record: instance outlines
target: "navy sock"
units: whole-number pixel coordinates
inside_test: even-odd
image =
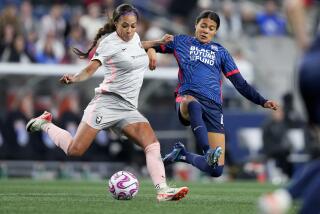
[[[201,147],[204,153],[205,154],[210,147],[209,148],[208,136],[208,132],[205,124],[202,117],[202,109],[201,104],[196,101],[193,101],[188,104],[188,109],[190,120],[191,127],[197,142]]]
[[[185,162],[186,162],[194,166],[200,170],[207,173],[208,174],[213,177],[218,177],[222,175],[224,165],[213,167],[214,166],[209,166],[205,158],[205,156],[203,156],[188,152],[186,152],[185,157]]]
[[[293,181],[289,186],[287,189],[293,199],[302,198],[304,194],[304,190],[306,190],[306,186],[308,186],[312,179],[314,179],[315,174],[320,171],[320,160],[318,160],[310,163],[302,170],[301,174],[295,177],[294,177]]]

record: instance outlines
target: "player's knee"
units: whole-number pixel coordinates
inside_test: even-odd
[[[79,147],[75,146],[74,146],[71,144],[68,149],[68,151],[67,155],[69,156],[78,157],[83,155],[85,151]]]
[[[154,142],[150,144],[146,144],[146,146],[144,148],[144,152],[147,153],[152,152],[150,151],[158,150],[156,151],[160,152],[160,143],[158,141],[154,141]]]
[[[223,171],[224,165],[219,165],[221,166],[218,166],[214,168],[212,167],[209,173],[211,177],[220,177],[222,175]]]

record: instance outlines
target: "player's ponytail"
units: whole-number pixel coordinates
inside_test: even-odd
[[[86,51],[88,52],[83,52],[76,48],[73,48],[73,52],[79,56],[81,58],[87,58],[91,50],[96,46],[99,39],[104,35],[108,33],[114,32],[116,29],[114,23],[112,19],[109,19],[109,20],[103,27],[98,30],[98,32],[95,37],[93,42],[92,43],[91,47]]]
[[[90,52],[97,44],[100,38],[104,35],[108,33],[114,32],[116,29],[115,22],[117,22],[121,16],[126,15],[130,13],[133,13],[139,20],[139,15],[137,9],[132,6],[128,4],[121,4],[114,10],[112,19],[108,18],[108,20],[106,24],[101,28],[98,31],[91,46],[87,51],[88,52],[83,52],[76,48],[73,48],[73,52],[79,56],[81,58],[87,58]]]

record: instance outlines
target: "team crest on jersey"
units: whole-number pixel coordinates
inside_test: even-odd
[[[96,118],[96,124],[100,124],[102,120],[102,116],[98,115]]]
[[[218,47],[215,45],[211,45],[211,49],[215,51],[218,51]]]
[[[94,56],[99,56],[99,53],[97,52],[95,52]]]

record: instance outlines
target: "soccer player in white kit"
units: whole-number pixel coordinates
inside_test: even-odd
[[[144,73],[147,69],[149,60],[144,48],[159,44],[164,44],[170,40],[169,36],[164,36],[160,41],[149,41],[142,44],[136,30],[138,18],[138,13],[136,9],[130,5],[126,4],[122,4],[117,7],[113,13],[113,17],[99,30],[90,49],[84,54],[76,48],[74,52],[82,58],[87,58],[89,53],[96,45],[101,36],[110,33],[99,44],[95,54],[86,68],[74,75],[66,74],[59,80],[65,84],[69,84],[79,82],[86,80],[93,75],[96,70],[101,66],[103,67],[105,74],[103,82],[95,90],[95,96],[84,111],[82,120],[74,137],[68,132],[58,127],[52,123],[52,116],[49,112],[45,112],[38,117],[31,119],[27,124],[26,128],[29,132],[42,131],[46,132],[56,145],[62,149],[67,156],[81,156],[89,147],[99,131],[106,128],[118,129],[144,149],[146,157],[147,168],[157,192],[157,201],[164,201],[181,200],[188,192],[188,187],[172,188],[167,186],[164,166],[161,158],[160,149],[160,145],[151,126],[148,121],[137,109],[139,92],[143,81]]]

